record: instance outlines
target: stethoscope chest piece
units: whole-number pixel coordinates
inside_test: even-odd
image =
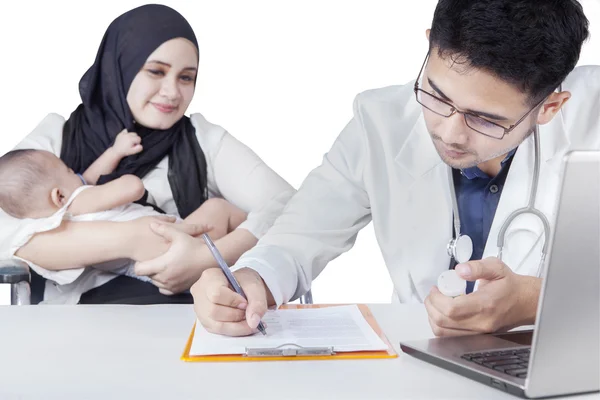
[[[517,216],[528,213],[532,214],[538,217],[543,223],[545,238],[538,267],[537,276],[541,276],[541,272],[547,252],[551,231],[550,224],[547,218],[542,212],[535,208],[535,204],[539,178],[540,166],[540,155],[539,132],[537,124],[533,131],[534,143],[534,169],[528,204],[526,207],[519,208],[511,213],[506,219],[499,229],[497,240],[498,254],[497,258],[502,262],[502,252],[504,245],[505,234],[510,224]],[[449,167],[448,171],[452,203],[453,211],[454,231],[457,237],[450,240],[447,246],[448,255],[452,257],[458,264],[467,262],[471,259],[473,252],[473,243],[471,239],[468,235],[461,235],[460,221],[457,198],[454,185],[453,169]]]
[[[451,239],[447,246],[448,255],[452,257],[458,264],[466,262],[470,260],[473,253],[473,243],[471,239],[468,235],[460,235],[456,238]]]

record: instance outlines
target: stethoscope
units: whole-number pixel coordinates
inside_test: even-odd
[[[503,249],[504,245],[506,231],[515,218],[521,215],[529,213],[537,216],[542,221],[545,237],[544,243],[542,249],[540,262],[537,271],[537,277],[541,276],[541,272],[547,253],[547,249],[550,237],[550,225],[548,219],[542,212],[535,208],[536,194],[538,186],[540,163],[540,150],[538,125],[536,124],[533,132],[534,138],[535,157],[534,162],[534,171],[528,205],[522,208],[516,210],[509,215],[501,227],[497,239],[497,244],[498,250],[497,259],[502,260]],[[471,238],[467,235],[462,235],[460,230],[461,226],[453,177],[452,168],[449,167],[448,170],[452,201],[454,226],[455,237],[451,239],[447,246],[448,255],[452,257],[457,263],[463,263],[470,260],[473,252],[473,243]]]

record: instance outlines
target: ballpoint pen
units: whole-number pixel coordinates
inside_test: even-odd
[[[231,272],[229,267],[216,247],[213,242],[205,232],[202,236],[206,244],[223,272],[226,276],[230,284],[237,293],[247,300],[247,298],[243,290]],[[257,329],[264,335],[266,335],[266,329],[263,323],[259,322]]]

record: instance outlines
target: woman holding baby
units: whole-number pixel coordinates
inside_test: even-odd
[[[114,20],[105,33],[94,63],[81,79],[79,86],[82,102],[67,120],[56,114],[48,115],[14,150],[31,149],[47,152],[22,152],[16,155],[31,157],[23,166],[53,160],[57,169],[63,165],[71,178],[42,179],[35,187],[46,208],[41,219],[9,212],[6,204],[0,212],[0,259],[15,257],[26,261],[32,269],[32,298],[50,303],[112,303],[145,304],[193,301],[187,291],[205,269],[218,266],[198,235],[208,226],[225,227],[223,233],[216,235],[216,244],[227,261],[233,263],[242,253],[251,248],[273,223],[295,190],[263,162],[257,155],[222,128],[209,122],[200,114],[184,115],[194,95],[199,56],[197,40],[190,25],[179,13],[166,6],[147,5],[131,10]],[[169,234],[163,234],[157,222],[171,225],[187,235],[171,244]],[[133,270],[141,279],[116,272],[113,263],[124,266],[131,260],[139,263]],[[14,188],[22,196],[24,188]]]

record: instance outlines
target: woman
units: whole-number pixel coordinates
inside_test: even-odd
[[[101,176],[97,183],[105,183],[126,174],[134,174],[142,178],[146,191],[142,203],[154,206],[158,210],[185,218],[209,197],[221,197],[248,213],[247,220],[217,243],[226,260],[233,262],[265,233],[295,190],[260,160],[254,153],[219,126],[210,123],[200,114],[184,115],[193,97],[199,60],[197,40],[190,25],[179,13],[164,5],[147,5],[132,10],[115,19],[107,29],[92,67],[84,74],[79,85],[82,102],[66,121],[56,114],[50,114],[15,148],[34,148],[52,151],[76,172],[82,172],[112,144],[117,134],[125,129],[141,136],[142,151],[124,158],[113,173]],[[127,222],[63,222],[59,228],[53,229],[15,219],[2,212],[0,216],[0,259],[14,257],[26,260],[33,270],[32,293],[49,301],[60,298],[61,291],[81,291],[80,303],[133,303],[192,302],[190,295],[165,296],[187,291],[206,268],[217,266],[209,251],[195,235],[201,233],[196,226],[175,225],[189,235],[186,249],[175,246],[161,258],[169,246],[168,241],[153,232],[150,225],[159,219],[149,217]],[[139,272],[151,277],[155,286],[132,278],[92,270],[71,283],[65,274],[75,265],[90,265],[117,259],[128,258],[149,263]],[[70,248],[69,243],[74,234],[85,238],[85,246]],[[194,255],[186,254],[187,263],[178,262],[167,265],[167,259],[192,251]],[[52,278],[41,288],[37,274]]]

